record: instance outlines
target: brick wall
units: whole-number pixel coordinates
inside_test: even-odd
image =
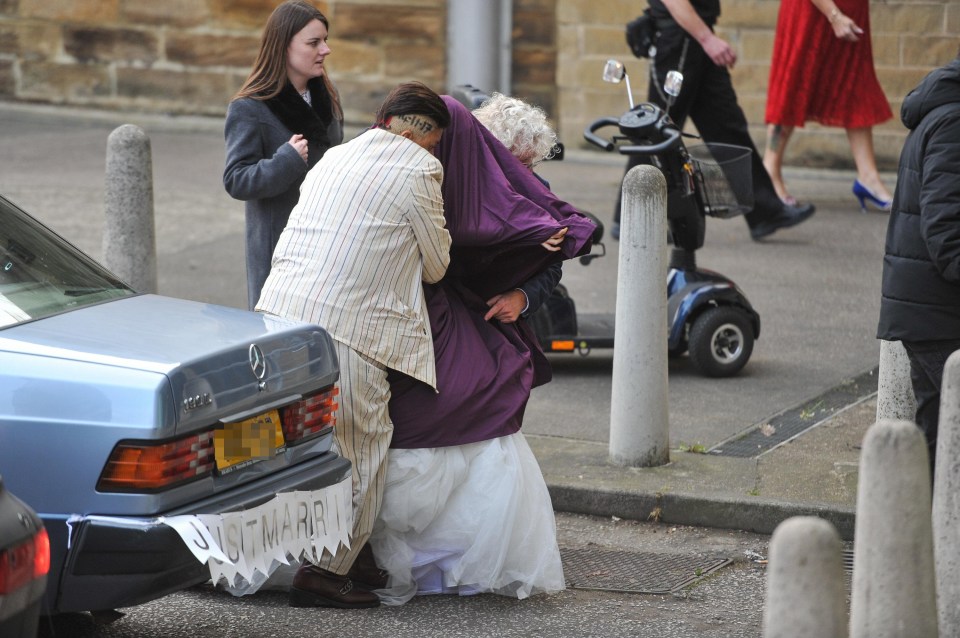
[[[0,99],[158,112],[222,115],[229,100],[246,77],[256,55],[264,23],[278,0],[0,0]],[[439,87],[445,76],[446,8],[444,0],[330,0],[315,3],[331,21],[330,73],[344,97],[347,120],[368,122],[388,90],[401,81],[414,78]]]
[[[561,130],[565,139],[579,138],[579,131],[593,118],[606,114],[616,115],[626,108],[625,88],[603,83],[599,76],[605,60],[613,56],[625,62],[637,99],[646,97],[647,62],[633,57],[624,41],[623,24],[639,13],[645,3],[635,0],[558,0],[558,108]],[[877,73],[895,117],[875,129],[876,156],[883,169],[894,170],[905,133],[898,117],[902,98],[928,71],[955,58],[960,42],[960,3],[956,0],[871,0],[870,5],[874,55]],[[762,151],[765,134],[763,123],[770,60],[779,0],[724,0],[717,32],[735,46],[739,59],[733,73],[734,84],[751,126],[751,132]],[[849,168],[853,166],[844,130],[810,124],[794,133],[786,160],[790,164]]]
[[[228,101],[247,74],[257,51],[264,21],[280,0],[0,0],[0,99],[158,112],[222,115]],[[640,0],[513,0],[513,93],[543,106],[554,120],[563,139],[571,148],[582,144],[580,131],[594,117],[619,114],[626,108],[625,89],[600,82],[602,63],[611,56],[625,61],[637,97],[643,99],[646,86],[646,62],[632,57],[623,39],[623,24],[646,4]],[[331,20],[330,72],[343,96],[347,120],[358,125],[369,121],[386,92],[398,82],[416,78],[442,91],[446,72],[446,2],[442,0],[316,0],[316,4]],[[927,71],[953,58],[960,40],[960,0],[872,0],[871,5],[875,59],[879,78],[896,114],[901,98]],[[740,59],[733,73],[735,85],[758,143],[763,143],[763,112],[778,0],[725,0],[718,32],[736,46]],[[847,167],[851,165],[844,131],[810,125],[796,134],[787,156],[788,163]],[[905,133],[896,117],[876,130],[877,154],[885,169],[893,168]]]

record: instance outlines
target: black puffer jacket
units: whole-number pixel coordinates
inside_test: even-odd
[[[901,120],[910,131],[901,154],[897,182],[887,234],[882,279],[882,294],[878,338],[889,340],[918,341],[960,339],[960,56],[952,62],[930,73],[904,100],[901,111]]]

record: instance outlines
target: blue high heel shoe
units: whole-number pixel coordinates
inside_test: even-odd
[[[857,180],[853,182],[852,192],[859,201],[862,213],[866,213],[866,201],[868,201],[881,211],[891,211],[892,200],[882,200],[872,191]]]

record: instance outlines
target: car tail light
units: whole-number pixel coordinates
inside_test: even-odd
[[[339,394],[339,389],[336,385],[332,385],[318,393],[305,397],[299,401],[286,407],[281,410],[281,420],[285,439],[288,444],[298,443],[317,434],[326,428],[335,425],[335,415],[338,405],[335,399]]]
[[[164,443],[142,442],[121,442],[114,449],[98,482],[97,489],[103,491],[156,490],[162,489],[200,477],[213,471],[215,464],[213,431],[209,431]]]
[[[0,596],[10,594],[30,582],[46,575],[50,568],[49,540],[46,530],[42,528],[38,533],[26,541],[18,545],[0,552]]]
[[[47,574],[50,568],[50,546],[49,537],[45,529],[41,529],[35,538],[36,547],[33,564],[34,568],[34,578],[39,578]]]

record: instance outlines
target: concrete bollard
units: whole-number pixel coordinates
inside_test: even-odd
[[[632,168],[624,178],[615,322],[615,343],[612,374],[610,437],[610,459],[614,464],[639,467],[657,466],[669,463],[667,315],[666,275],[667,271],[666,181],[662,173],[653,166],[643,165]]]
[[[878,422],[867,431],[861,455],[854,542],[854,566],[852,587],[850,633],[851,638],[932,638],[938,636],[931,513],[931,491],[927,448],[924,435],[913,422],[885,420]]]
[[[916,417],[916,402],[911,383],[909,359],[901,342],[880,340],[880,353],[876,420],[901,420],[914,421]]]
[[[835,528],[827,521],[814,517],[792,517],[778,525],[771,538],[767,576],[767,594],[764,608],[763,627],[763,638],[847,638],[847,620],[841,539]]]
[[[940,633],[945,636],[960,636],[960,541],[958,537],[960,522],[960,442],[960,350],[950,355],[945,365],[942,381],[939,417],[933,499],[933,524],[935,563]]]
[[[137,126],[126,124],[115,129],[108,137],[106,163],[105,206],[106,220],[103,241],[103,264],[125,282],[138,292],[157,293],[157,279],[151,148],[149,137]]]

